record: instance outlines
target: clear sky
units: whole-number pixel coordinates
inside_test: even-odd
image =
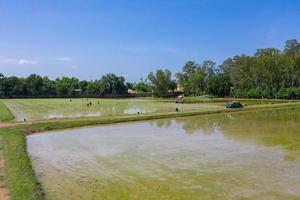
[[[239,54],[253,54],[257,48],[270,47],[283,48],[285,40],[294,38],[300,40],[300,0],[127,0],[80,0],[0,0],[0,71],[5,75],[26,76],[32,73],[47,75],[51,78],[65,76],[75,76],[81,79],[95,79],[106,73],[110,72],[125,76],[129,81],[135,81],[158,68],[169,68],[173,73],[180,70],[186,61],[191,60],[199,62],[205,59],[212,59],[220,65],[224,59]]]

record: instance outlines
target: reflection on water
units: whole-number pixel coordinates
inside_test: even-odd
[[[150,124],[160,127],[168,128],[174,122],[181,125],[181,128],[188,134],[192,134],[200,132],[204,134],[213,134],[216,129],[220,129],[225,137],[241,141],[249,141],[256,142],[256,144],[262,144],[268,146],[280,146],[286,149],[286,158],[291,159],[300,156],[300,108],[294,109],[287,109],[263,111],[244,113],[231,113],[212,115],[203,116],[172,119],[164,119],[150,122]]]
[[[41,118],[44,119],[51,119],[70,118],[91,117],[109,116],[113,115],[132,114],[142,113],[157,112],[158,108],[154,106],[155,107],[150,107],[144,106],[134,107],[130,105],[124,106],[117,105],[119,106],[109,105],[104,106],[100,105],[102,106],[95,106],[90,109],[86,108],[78,110],[79,111],[73,110],[68,111],[70,112],[57,113],[53,113],[47,114],[49,113],[42,114]],[[173,111],[173,109],[171,110],[170,108],[166,108],[165,111]],[[50,110],[49,110],[49,112],[54,112]]]
[[[300,199],[300,109],[293,109],[229,114],[156,120],[147,122],[130,123],[108,126],[61,131],[27,137],[28,149],[36,172],[41,180],[49,199],[177,199]]]

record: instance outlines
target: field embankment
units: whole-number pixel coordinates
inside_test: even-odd
[[[26,139],[22,133],[18,129],[12,128],[0,128],[1,143],[3,150],[3,154],[5,161],[5,173],[4,177],[2,181],[4,182],[6,187],[9,191],[9,198],[12,200],[40,200],[44,199],[43,191],[36,177],[32,168],[31,162],[27,154],[26,147]]]
[[[206,98],[195,96],[189,96],[184,98],[185,103],[190,103],[194,104],[201,103],[225,103],[229,101],[238,101],[243,104],[249,105],[253,105],[272,104],[283,103],[296,102],[300,102],[300,100],[281,99],[259,99],[251,98],[253,99],[247,98]]]

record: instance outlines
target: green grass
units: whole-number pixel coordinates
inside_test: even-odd
[[[230,101],[238,101],[242,103],[242,104],[251,105],[274,104],[281,103],[295,102],[299,102],[299,100],[294,100],[276,99],[258,99],[240,98],[211,98],[192,96],[190,97],[185,97],[185,103],[216,103],[223,104]]]
[[[0,122],[3,121],[1,122],[6,121],[10,121],[14,119],[14,115],[12,113],[4,104],[0,99]]]
[[[20,131],[19,129],[15,129],[0,129],[0,133],[2,140],[1,139],[5,161],[5,174],[7,186],[10,192],[10,196],[12,200],[40,200],[44,199],[44,195],[41,186],[37,180],[33,171],[30,160],[27,154],[26,149],[26,143],[24,135]]]
[[[6,184],[10,191],[11,200],[40,200],[45,199],[41,186],[38,182],[33,170],[31,163],[26,151],[26,146],[25,135],[37,132],[62,129],[72,128],[84,126],[97,125],[105,124],[126,122],[167,118],[183,117],[190,116],[231,112],[249,112],[257,110],[268,110],[287,108],[300,107],[300,102],[293,102],[295,103],[277,104],[273,104],[250,106],[243,109],[226,109],[224,108],[220,110],[186,110],[177,112],[152,113],[136,115],[124,115],[89,118],[45,121],[43,122],[37,122],[31,125],[20,125],[13,127],[0,129],[0,134],[5,160],[5,165],[6,175],[5,173]]]

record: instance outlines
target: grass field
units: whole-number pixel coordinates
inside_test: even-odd
[[[11,112],[4,104],[0,99],[0,122],[5,121],[10,121],[14,119],[14,115]]]
[[[3,138],[0,141],[2,144],[5,160],[5,175],[6,187],[9,187],[11,200],[38,200],[45,199],[43,192],[32,169],[31,163],[26,151],[26,144],[25,135],[43,131],[71,128],[93,125],[107,124],[125,122],[147,120],[165,118],[169,118],[189,116],[210,114],[226,112],[251,112],[257,110],[271,110],[285,108],[299,107],[300,103],[290,103],[286,104],[274,104],[251,106],[244,109],[226,109],[214,111],[210,111],[188,110],[180,112],[160,113],[152,113],[137,115],[129,115],[113,116],[90,118],[59,120],[40,122],[30,125],[20,125],[8,128],[4,128],[0,129],[0,136]]]

